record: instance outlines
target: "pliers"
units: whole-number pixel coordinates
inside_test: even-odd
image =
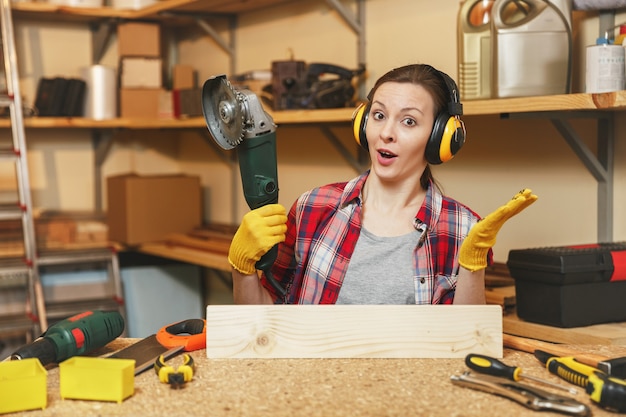
[[[170,384],[171,387],[175,389],[182,388],[184,384],[192,380],[195,367],[193,359],[189,354],[184,354],[183,359],[183,364],[175,370],[172,366],[165,365],[164,356],[160,355],[155,362],[154,367],[155,371],[158,376],[160,381],[164,383]]]
[[[485,375],[477,376],[473,375],[469,372],[465,372],[463,375],[451,375],[451,382],[458,385],[475,389],[498,395],[513,400],[530,409],[557,412],[577,416],[586,417],[591,415],[591,411],[589,407],[573,398],[555,394],[529,385],[513,381],[503,378]]]

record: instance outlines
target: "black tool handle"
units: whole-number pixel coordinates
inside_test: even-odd
[[[586,391],[590,396],[591,399],[603,407],[621,413],[626,412],[626,381],[611,377],[601,372],[595,372],[593,375],[589,376]]]
[[[507,365],[497,359],[485,355],[477,354],[468,354],[465,359],[466,365],[471,369],[480,373],[506,378],[510,380],[517,381],[520,379],[520,368]]]

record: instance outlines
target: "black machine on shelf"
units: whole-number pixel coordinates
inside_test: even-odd
[[[350,107],[354,105],[354,99],[355,89],[352,80],[366,71],[364,65],[354,71],[337,65],[322,63],[315,63],[307,64],[302,61],[289,60],[291,61],[278,61],[272,62],[272,82],[268,87],[272,96],[272,106],[274,110],[301,109],[317,109]]]

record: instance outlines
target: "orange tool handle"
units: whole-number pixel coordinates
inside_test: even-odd
[[[188,352],[206,348],[206,321],[202,319],[189,319],[183,321],[165,326],[156,334],[157,341],[163,346],[169,349],[179,346],[183,346],[183,350]]]

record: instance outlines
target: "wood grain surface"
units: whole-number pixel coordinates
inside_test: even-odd
[[[481,353],[497,357],[502,357],[502,311],[500,306],[492,305],[470,306],[406,305],[280,305],[258,306],[208,305],[207,310],[207,354],[209,358],[443,358],[460,358],[471,352]]]
[[[505,333],[518,336],[531,338],[556,343],[592,345],[626,345],[626,322],[605,323],[588,326],[569,328],[561,328],[535,323],[525,321],[521,319],[515,314],[505,314],[503,318],[503,329]]]

